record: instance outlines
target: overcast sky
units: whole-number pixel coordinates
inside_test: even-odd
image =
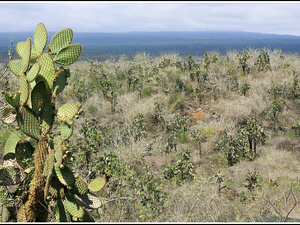
[[[124,2],[112,1],[85,1],[83,2],[73,1],[26,2],[2,1],[0,4],[0,32],[27,31],[34,31],[36,26],[40,21],[44,23],[48,31],[57,31],[61,29],[69,27],[75,32],[116,32],[139,31],[242,31],[281,34],[300,35],[300,2],[296,1],[252,2],[213,2],[193,1],[189,2],[151,1]]]

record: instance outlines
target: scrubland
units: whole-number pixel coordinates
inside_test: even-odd
[[[284,54],[279,50],[259,49],[248,49],[243,52],[229,51],[224,55],[214,52],[208,52],[201,58],[180,58],[177,53],[162,53],[160,57],[151,58],[147,53],[137,53],[134,60],[128,60],[125,56],[115,60],[107,60],[103,62],[79,61],[70,66],[71,74],[68,85],[56,100],[57,108],[67,102],[75,103],[80,102],[83,109],[82,115],[75,122],[75,129],[69,141],[72,151],[69,162],[78,173],[88,181],[99,175],[104,175],[108,182],[99,195],[103,200],[102,208],[90,211],[96,222],[215,222],[300,221],[300,180],[299,175],[300,149],[299,134],[300,88],[299,84],[300,58],[296,55]],[[17,87],[17,79],[9,73],[2,81],[2,87]],[[1,124],[0,137],[0,144],[3,149],[8,132],[6,126]]]

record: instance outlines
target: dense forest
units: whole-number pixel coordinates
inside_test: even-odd
[[[186,45],[182,37],[166,44],[152,37],[151,49],[156,40],[158,47],[155,54],[142,43],[144,51],[136,53],[137,40],[133,40],[132,44],[122,44],[122,38],[115,46],[116,53],[125,52],[114,58],[113,43],[108,49],[99,44],[99,50],[112,56],[105,59],[87,54],[98,54],[92,42],[80,40],[80,34],[76,41],[83,44],[83,52],[80,60],[69,66],[70,76],[64,90],[56,98],[55,104],[60,107],[67,103],[80,103],[83,112],[74,121],[73,135],[67,140],[69,152],[64,160],[77,174],[88,182],[100,176],[105,178],[106,183],[103,189],[95,194],[102,200],[102,207],[95,209],[87,207],[88,221],[103,222],[268,222],[300,221],[299,212],[300,187],[299,168],[300,144],[299,138],[300,130],[300,86],[299,82],[300,66],[300,57],[292,52],[285,53],[294,46],[298,46],[298,40],[292,37],[285,51],[269,48],[272,43],[281,42],[277,39],[264,42],[253,39],[257,43],[261,43],[261,47],[253,48],[243,45],[243,41],[236,43],[237,49],[220,48],[231,40],[218,38],[206,45],[202,44],[197,50],[198,43]],[[7,209],[11,215],[9,221],[15,221],[15,209],[19,207],[23,197],[19,195],[22,184],[6,187],[1,185],[0,194],[1,207]],[[15,92],[18,88],[18,77],[9,71],[1,75],[1,90]],[[0,145],[3,150],[11,131],[17,131],[13,124],[0,123]],[[57,221],[55,207],[49,204],[48,222]],[[6,105],[5,96],[0,96],[2,112]],[[209,46],[217,42],[221,43],[217,49],[211,51]],[[26,168],[32,168],[33,160],[23,162]],[[33,147],[37,145],[36,140],[28,138]],[[175,46],[180,47],[179,52],[168,49]],[[54,128],[60,132],[59,124],[54,122]],[[7,64],[1,63],[1,71],[5,70]],[[132,49],[126,54],[128,48]]]

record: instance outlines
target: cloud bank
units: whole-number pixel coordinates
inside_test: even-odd
[[[72,28],[76,32],[117,32],[140,31],[242,31],[266,33],[300,35],[300,29],[298,28],[300,23],[300,2],[191,2],[99,2],[95,1],[73,2],[59,2],[0,2],[0,32],[31,31],[35,29],[36,25],[40,22],[44,23],[48,31],[56,31],[68,27]]]

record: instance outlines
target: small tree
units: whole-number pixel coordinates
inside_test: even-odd
[[[243,74],[246,74],[250,72],[250,68],[248,64],[247,65],[247,61],[250,57],[249,53],[247,52],[249,51],[243,51],[239,57],[239,63],[242,68]]]
[[[255,63],[254,63],[257,67],[258,71],[265,71],[263,70],[271,69],[270,58],[268,51],[262,50],[256,59]]]
[[[224,154],[228,162],[228,166],[232,166],[236,163],[239,162],[241,156],[244,156],[248,148],[247,144],[247,140],[243,132],[240,132],[236,134],[229,134],[225,131],[224,131],[216,146],[216,149]]]
[[[181,157],[180,158],[176,163],[177,164],[173,166],[169,164],[162,170],[162,172],[165,178],[169,180],[175,180],[175,182],[182,182],[185,180],[193,180],[196,174],[196,173],[193,166],[191,162],[189,161],[191,157],[190,155],[190,151],[187,149],[183,149],[180,153],[176,154]]]
[[[193,137],[197,144],[199,148],[199,153],[201,159],[202,149],[202,143],[208,140],[209,140],[210,137],[215,134],[215,130],[210,127],[200,127],[192,132],[191,135]]]
[[[278,123],[278,119],[279,115],[287,105],[286,101],[282,99],[279,99],[279,96],[284,94],[284,89],[282,85],[274,85],[274,86],[268,89],[267,91],[273,98],[270,109],[272,115],[273,125],[273,131],[276,132],[276,124]]]
[[[246,130],[246,134],[248,138],[249,144],[249,149],[252,154],[253,152],[253,156],[252,159],[254,159],[256,155],[257,151],[256,149],[258,143],[264,143],[267,137],[262,126],[261,125],[258,121],[256,117],[256,114],[252,114],[249,118],[247,122]]]
[[[249,172],[247,173],[245,178],[244,187],[245,187],[252,193],[256,187],[257,188],[259,186],[262,179],[262,178],[259,172],[256,171],[256,168],[253,172]]]

